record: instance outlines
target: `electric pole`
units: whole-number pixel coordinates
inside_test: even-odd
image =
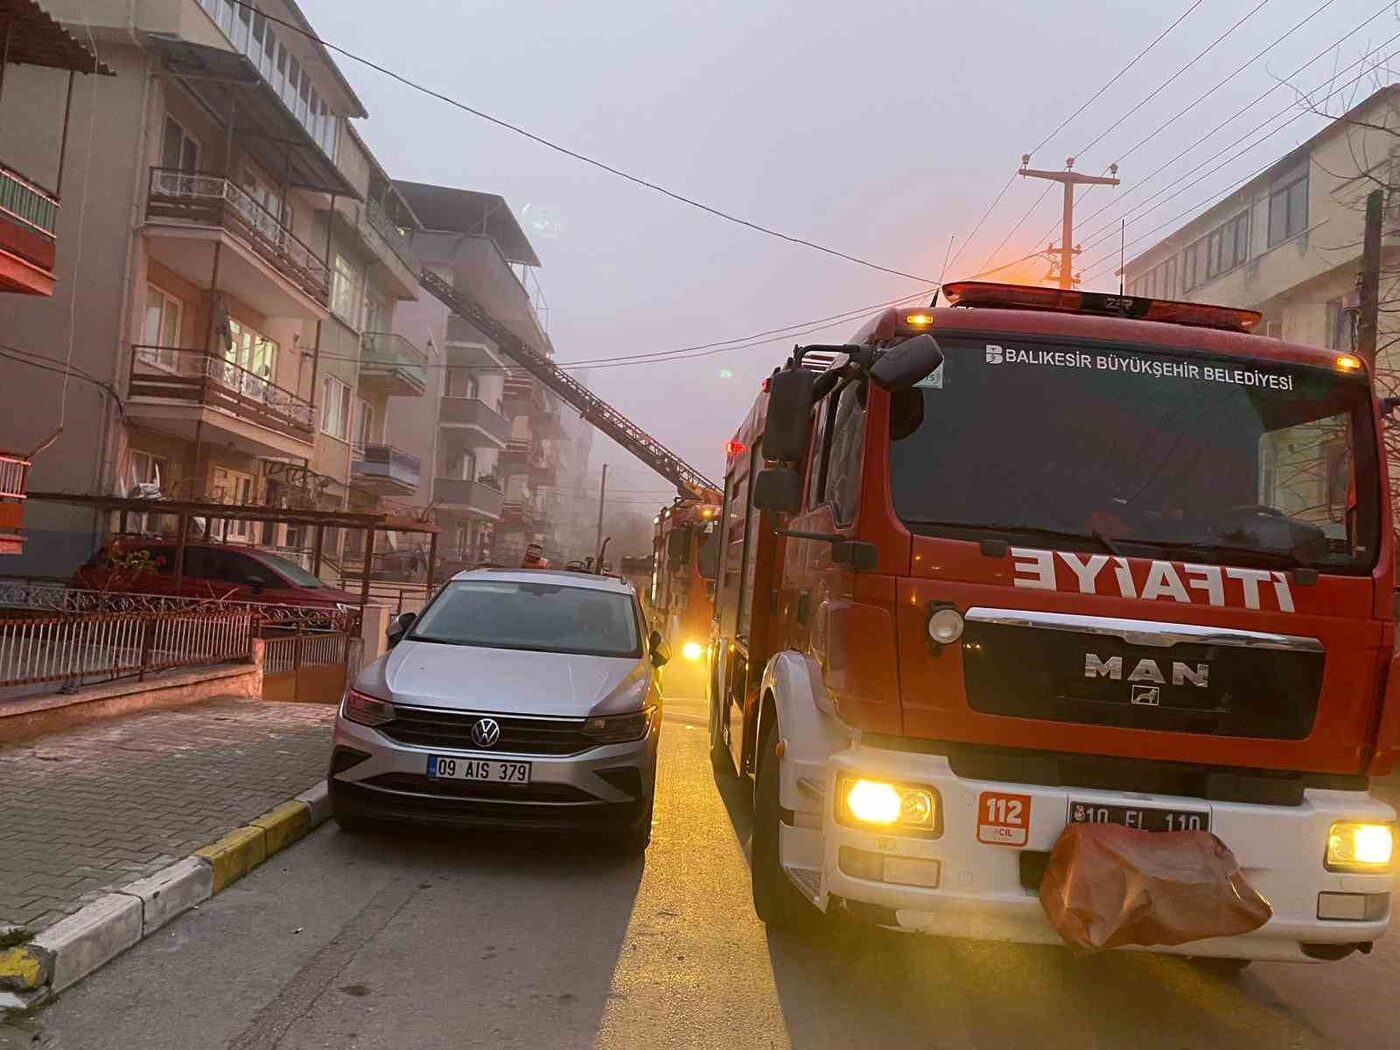
[[[602,468],[600,487],[597,523],[597,533],[595,547],[597,554],[597,561],[595,565],[595,572],[602,573],[604,511],[608,466],[605,462]]]
[[[1065,171],[1029,169],[1030,155],[1024,154],[1019,172],[1021,176],[1062,183],[1064,195],[1061,242],[1058,248],[1052,246],[1046,250],[1052,261],[1057,254],[1059,258],[1059,286],[1064,289],[1071,289],[1076,282],[1073,271],[1073,260],[1080,250],[1073,242],[1073,216],[1075,187],[1082,185],[1119,185],[1116,162],[1109,167],[1110,176],[1092,176],[1073,171],[1074,157],[1067,158]]]

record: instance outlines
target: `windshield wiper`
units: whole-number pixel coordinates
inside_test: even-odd
[[[1296,551],[1290,550],[1261,548],[1196,541],[1142,540],[1143,545],[1178,554],[1189,553],[1208,557],[1258,559],[1280,562],[1287,568],[1316,568],[1316,562],[1302,559]]]
[[[1086,533],[1007,523],[972,523],[941,521],[925,519],[903,519],[906,525],[966,530],[970,532],[999,532],[1049,540],[1066,540],[1095,544],[1112,554],[1122,556],[1115,543],[1096,529]]]

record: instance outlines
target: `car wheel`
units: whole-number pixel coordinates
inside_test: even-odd
[[[370,830],[373,825],[371,821],[336,798],[335,789],[330,789],[331,817],[342,831],[352,835]]]
[[[635,824],[628,827],[619,834],[616,839],[618,851],[625,855],[639,855],[645,852],[651,841],[652,822],[654,803],[648,802],[644,818]]]
[[[714,776],[719,780],[731,780],[738,776],[727,745],[724,741],[720,721],[720,705],[723,701],[712,696],[709,706],[709,757]]]
[[[756,781],[751,849],[752,896],[757,916],[768,926],[782,930],[799,929],[813,924],[821,913],[803,896],[781,868],[779,849],[780,822],[779,761],[776,751],[778,734],[776,725],[769,723],[761,743]]]
[[[1227,979],[1243,973],[1251,964],[1253,960],[1240,958],[1204,957],[1191,957],[1192,964],[1201,971],[1218,977]]]

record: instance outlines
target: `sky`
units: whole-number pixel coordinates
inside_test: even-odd
[[[320,36],[503,120],[741,217],[913,276],[883,273],[729,223],[592,168],[389,80],[345,58],[339,62],[371,114],[356,127],[393,177],[500,193],[509,201],[537,248],[556,357],[561,363],[693,347],[929,292],[951,251],[950,281],[1024,256],[1057,239],[1060,191],[1041,197],[1045,184],[1016,178],[973,237],[977,223],[1029,150],[1033,166],[1056,169],[1074,155],[1077,169],[1097,174],[1118,161],[1122,186],[1081,192],[1076,230],[1087,287],[1114,288],[1120,217],[1125,217],[1128,259],[1322,127],[1299,93],[1335,113],[1394,77],[1372,66],[1400,53],[1400,18],[1376,0],[1165,0],[1157,5],[1108,0],[982,0],[976,3],[727,0],[593,3],[300,0]],[[723,446],[750,407],[761,379],[784,359],[793,339],[689,359],[589,370],[590,387],[712,478],[722,473]],[[667,494],[667,485],[609,442],[598,440],[592,466],[610,463],[610,487],[640,502]],[[860,326],[858,319],[809,333],[802,340],[841,342]],[[1042,279],[1046,264],[1032,260],[996,274],[1025,281]],[[1261,52],[1265,53],[1183,115],[1177,114]],[[1125,66],[1194,4],[1185,18],[1124,73]],[[1119,78],[1062,129],[1058,126],[1119,73]]]

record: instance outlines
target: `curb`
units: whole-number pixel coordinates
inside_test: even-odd
[[[297,841],[328,818],[331,810],[324,780],[181,860],[145,878],[113,890],[33,937],[26,943],[0,951],[0,1006],[35,1006],[76,983],[177,916],[217,894],[270,857]]]

